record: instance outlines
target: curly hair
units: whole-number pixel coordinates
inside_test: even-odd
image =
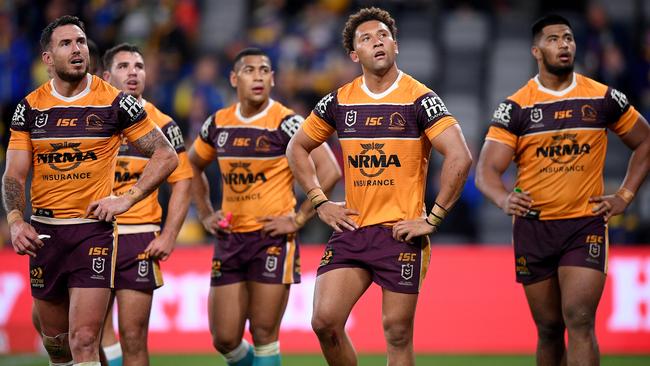
[[[395,24],[395,21],[387,11],[376,7],[372,7],[368,8],[364,8],[349,16],[342,33],[343,39],[343,45],[348,54],[354,50],[354,38],[357,27],[366,21],[376,20],[386,25],[389,29],[393,39],[397,40],[397,28]]]

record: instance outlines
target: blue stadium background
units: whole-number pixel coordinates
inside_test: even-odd
[[[469,1],[450,1],[398,0],[377,2],[341,0],[302,1],[290,0],[248,1],[214,0],[40,1],[0,1],[0,132],[2,165],[8,137],[8,126],[15,104],[31,90],[46,80],[47,74],[40,60],[38,41],[41,29],[50,21],[64,14],[76,14],[85,21],[89,38],[97,43],[101,52],[122,41],[139,44],[145,50],[147,71],[146,98],[174,117],[184,131],[187,145],[192,142],[205,118],[216,109],[233,102],[234,94],[227,81],[232,58],[244,46],[255,45],[270,53],[276,72],[276,86],[273,96],[305,116],[322,95],[350,80],[360,73],[358,66],[349,61],[342,48],[340,32],[348,14],[361,6],[379,5],[392,12],[397,21],[400,52],[397,66],[425,83],[441,95],[451,112],[459,119],[473,154],[477,156],[492,112],[499,101],[516,90],[534,75],[536,68],[530,53],[530,23],[544,12],[553,11],[566,15],[573,23],[577,44],[577,70],[623,91],[646,118],[650,118],[650,1],[632,0],[602,1],[517,1],[513,0]],[[460,201],[434,241],[441,243],[508,243],[510,239],[510,221],[480,195],[470,177]],[[650,243],[650,185],[645,184],[626,214],[612,221],[610,231],[613,244]],[[616,138],[612,138],[604,175],[607,192],[614,192],[625,173],[628,151]],[[180,239],[182,243],[201,243],[207,240],[191,210]],[[303,230],[302,242],[323,243],[330,233],[316,219]],[[219,201],[217,172],[215,167],[209,172],[213,179],[213,200]],[[0,244],[8,245],[8,232],[3,218],[0,222]],[[430,185],[427,194],[429,203],[436,192],[435,185]],[[334,196],[342,199],[342,187],[340,183]],[[440,161],[433,158],[433,173]],[[505,178],[513,180],[512,172]]]

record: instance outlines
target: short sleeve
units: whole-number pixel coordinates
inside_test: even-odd
[[[338,101],[336,92],[331,92],[323,97],[317,104],[313,110],[312,113],[323,121],[328,124],[334,129],[336,128],[336,111],[338,107]]]
[[[177,154],[186,151],[182,132],[180,128],[175,121],[171,120],[161,128],[162,132],[175,150]]]
[[[286,143],[291,139],[300,128],[304,121],[304,119],[302,116],[295,114],[291,114],[284,117],[280,123],[280,129],[282,132],[282,136]]]
[[[520,132],[522,122],[520,121],[521,111],[520,106],[512,100],[506,99],[498,105],[493,114],[492,117],[486,139],[496,141],[507,145],[515,149],[517,141]]]
[[[300,128],[305,132],[305,134],[313,140],[321,143],[327,140],[328,137],[335,132],[335,128],[326,122],[326,121],[319,117],[313,112],[307,117],[307,118]]]
[[[31,151],[32,149],[31,139],[29,129],[29,123],[32,114],[31,109],[26,99],[22,99],[17,105],[11,120],[10,129],[10,138],[7,149],[12,150],[27,150]]]
[[[610,87],[607,91],[604,102],[604,110],[606,117],[606,123],[610,129],[620,136],[625,134],[630,131],[640,116],[638,112],[633,106],[631,106],[625,94],[615,89]]]
[[[194,141],[193,146],[194,151],[203,159],[207,161],[214,160],[217,156],[215,146],[215,142],[217,138],[217,130],[215,120],[215,115],[213,114],[205,120],[201,128],[199,135]]]

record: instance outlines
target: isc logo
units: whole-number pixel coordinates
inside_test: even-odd
[[[367,117],[365,124],[367,126],[381,126],[382,124],[383,117]]]
[[[416,260],[417,254],[415,253],[400,253],[398,260],[400,262],[415,262]]]
[[[61,118],[57,120],[56,126],[67,127],[72,127],[77,126],[76,121],[77,123],[77,118]]]
[[[556,111],[554,115],[555,120],[560,119],[564,119],[571,118],[573,110],[562,110],[560,111]]]
[[[245,138],[239,137],[233,139],[233,146],[246,147],[250,145],[250,138]]]
[[[109,248],[97,247],[91,247],[89,250],[88,255],[91,256],[107,256],[108,254]]]

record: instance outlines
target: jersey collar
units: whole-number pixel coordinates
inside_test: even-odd
[[[54,84],[53,79],[50,80],[51,94],[58,99],[67,102],[72,102],[77,100],[87,95],[90,91],[93,78],[91,74],[87,73],[86,78],[87,76],[87,86],[81,92],[76,95],[70,97],[66,97],[58,93],[55,88]]]
[[[235,109],[235,114],[236,116],[241,122],[246,123],[251,123],[256,120],[267,115],[268,112],[271,107],[275,102],[273,99],[269,98],[269,102],[266,108],[260,112],[252,116],[247,118],[242,115],[240,110],[241,106],[238,102]]]
[[[569,86],[562,90],[557,91],[555,90],[549,89],[543,86],[539,80],[539,73],[532,79],[537,85],[539,90],[543,92],[551,95],[560,97],[565,95],[574,89],[577,85],[577,77],[574,71],[572,75],[572,82]]]
[[[398,76],[392,85],[383,92],[381,93],[374,93],[368,89],[366,85],[364,76],[361,77],[361,89],[370,97],[376,100],[382,99],[396,89],[397,89],[399,82],[401,79],[403,74],[401,70],[398,70]]]

